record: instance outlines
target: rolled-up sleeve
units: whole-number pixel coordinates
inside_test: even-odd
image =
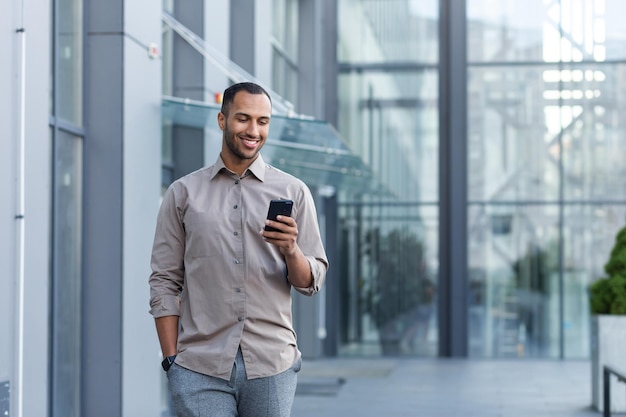
[[[179,295],[184,285],[184,264],[185,236],[180,209],[180,198],[181,190],[177,190],[175,182],[166,192],[159,211],[152,252],[151,261],[152,272],[149,279],[150,289],[150,313],[155,318],[174,315],[180,316],[180,300]]]
[[[320,289],[324,283],[328,268],[328,260],[323,245],[320,233],[319,224],[317,220],[317,214],[312,196],[307,187],[303,185],[302,192],[299,197],[299,207],[303,210],[299,213],[298,226],[300,232],[298,236],[298,243],[309,263],[312,277],[312,283],[308,288],[292,287],[299,293],[310,296],[316,294]]]
[[[312,282],[310,286],[305,288],[299,287],[294,286],[293,288],[300,293],[309,296],[316,294],[320,289],[324,283],[328,267],[327,260],[325,259],[320,259],[310,256],[306,256],[310,266],[311,270],[312,278]]]

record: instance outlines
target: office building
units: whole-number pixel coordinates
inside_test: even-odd
[[[171,181],[216,159],[221,139],[216,122],[221,92],[234,81],[256,80],[272,92],[275,114],[263,158],[304,179],[314,194],[331,263],[326,289],[313,298],[295,297],[293,313],[304,357],[401,355],[431,357],[580,359],[589,357],[589,313],[586,287],[600,276],[626,212],[625,151],[623,108],[626,104],[626,31],[620,20],[626,7],[621,0],[212,0],[150,2],[143,0],[8,0],[0,17],[0,86],[0,194],[0,261],[4,268],[1,297],[0,410],[10,416],[167,416],[167,399],[154,323],[148,312],[149,257],[160,196]]]

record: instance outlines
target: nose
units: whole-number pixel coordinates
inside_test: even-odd
[[[246,134],[250,136],[255,137],[259,136],[259,131],[257,123],[255,121],[251,120],[247,125]]]

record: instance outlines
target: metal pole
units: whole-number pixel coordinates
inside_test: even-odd
[[[17,321],[16,334],[17,346],[15,370],[16,377],[15,386],[15,416],[23,417],[23,395],[24,341],[24,287],[25,275],[24,271],[25,265],[25,139],[25,64],[26,42],[24,24],[24,2],[21,0],[19,8],[19,26],[16,30],[17,37],[19,44],[19,56],[17,73],[18,81],[18,97],[19,103],[17,116],[18,120],[17,179],[17,203],[15,219],[16,223],[17,278],[16,293],[16,309]]]
[[[603,417],[610,417],[611,415],[610,402],[611,404],[610,397],[611,394],[610,389],[610,374],[609,369],[605,366],[603,369]]]

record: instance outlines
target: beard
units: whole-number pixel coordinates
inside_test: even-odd
[[[243,146],[240,142],[238,136],[233,134],[226,125],[223,132],[223,140],[232,155],[236,157],[241,160],[251,160],[256,158],[261,148],[262,144],[260,144],[257,148],[253,150],[249,150],[243,149]]]

